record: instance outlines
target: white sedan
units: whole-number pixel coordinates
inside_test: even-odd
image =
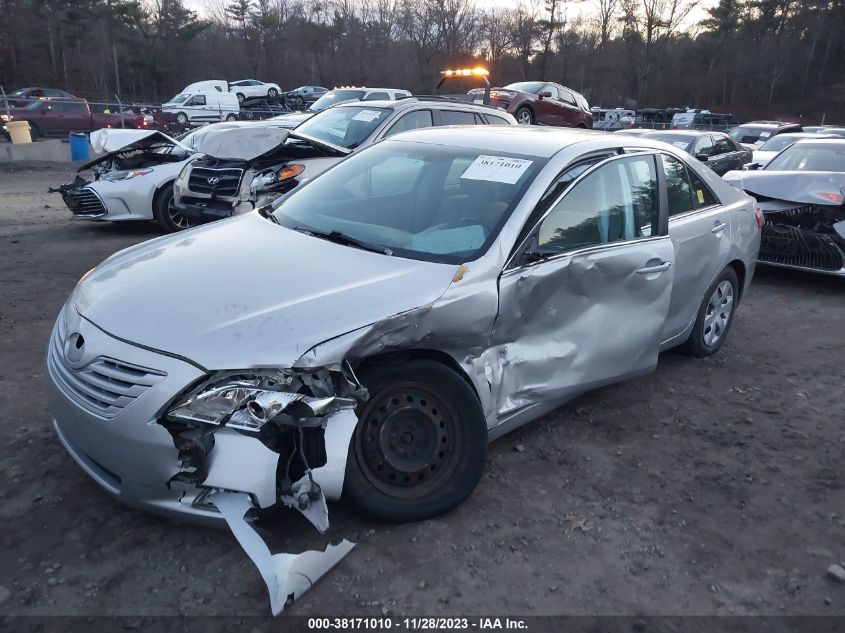
[[[279,85],[275,83],[268,83],[253,79],[246,79],[229,83],[229,91],[236,94],[239,102],[241,102],[245,99],[259,97],[265,97],[276,98],[281,92]]]
[[[190,227],[193,222],[178,213],[173,202],[173,184],[180,171],[196,155],[193,143],[197,131],[190,133],[177,140],[155,130],[131,130],[106,128],[91,133],[91,144],[95,153],[104,153],[100,157],[81,166],[74,181],[51,190],[61,194],[74,219],[115,222],[122,221],[155,220],[166,233]],[[80,174],[89,170],[93,172],[93,181],[83,178]]]

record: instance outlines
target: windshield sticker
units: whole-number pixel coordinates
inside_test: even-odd
[[[481,155],[463,172],[461,179],[478,180],[515,184],[526,171],[533,161],[529,160],[497,156]]]
[[[760,132],[762,133],[758,136],[763,139],[767,138],[771,136],[771,133],[769,132]]]
[[[688,143],[679,141],[675,141],[671,143],[674,146],[681,149],[686,149]]]
[[[414,250],[436,254],[448,254],[474,250],[482,246],[485,240],[484,230],[481,225],[471,225],[449,229],[440,229],[425,231],[413,235],[410,247]]]
[[[358,113],[352,117],[352,120],[367,122],[370,122],[379,118],[382,112],[377,111],[367,110],[363,110]]]

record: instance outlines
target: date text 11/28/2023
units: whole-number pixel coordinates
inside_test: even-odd
[[[471,618],[459,617],[344,617],[339,618],[308,618],[308,630],[340,630],[359,631],[363,630],[382,631],[388,630],[403,631],[481,630],[527,630],[528,626],[525,620],[518,618],[502,617],[475,617]]]

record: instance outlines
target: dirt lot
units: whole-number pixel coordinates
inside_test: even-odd
[[[824,576],[829,564],[845,559],[845,338],[845,281],[763,269],[743,303],[724,351],[705,361],[665,353],[656,374],[589,394],[492,445],[486,475],[473,496],[450,515],[417,524],[390,527],[367,524],[342,507],[331,509],[331,539],[350,538],[359,547],[288,612],[298,614],[736,614],[845,615],[845,585]],[[43,357],[54,317],[79,277],[111,253],[157,234],[153,226],[114,226],[72,222],[59,197],[44,192],[70,175],[70,169],[41,165],[13,171],[0,165],[0,458],[0,586],[0,614],[267,615],[269,603],[260,576],[229,533],[181,525],[122,507],[89,481],[54,438],[45,402]],[[318,535],[297,516],[285,516],[266,524],[276,551],[323,548],[329,539]],[[166,306],[151,306],[161,317],[161,327],[167,327]]]

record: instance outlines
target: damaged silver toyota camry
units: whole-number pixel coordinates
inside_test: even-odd
[[[487,442],[551,410],[588,389],[654,371],[661,350],[681,345],[698,357],[714,353],[725,343],[737,306],[752,277],[760,241],[761,218],[751,198],[678,149],[658,141],[576,130],[491,127],[426,129],[398,135],[355,154],[269,208],[138,245],[114,255],[80,280],[57,320],[49,347],[50,406],[59,438],[80,466],[106,490],[124,502],[149,510],[214,521],[225,518],[261,570],[277,606],[302,592],[279,580],[299,559],[274,559],[244,531],[242,518],[252,510],[282,505],[301,512],[322,532],[328,527],[327,501],[345,497],[366,516],[385,521],[416,521],[448,511],[472,493],[484,469]]]

